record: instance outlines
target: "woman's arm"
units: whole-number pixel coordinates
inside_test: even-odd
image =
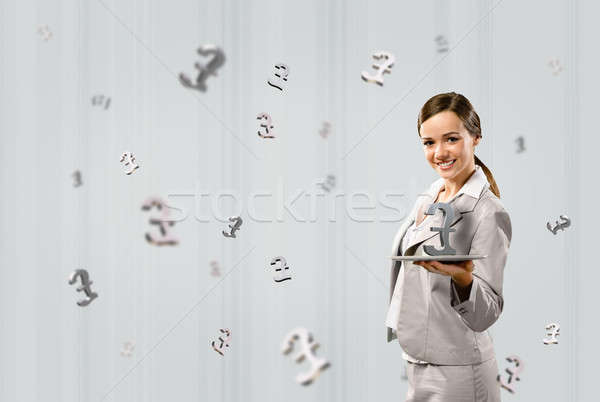
[[[474,264],[472,260],[451,264],[447,264],[436,261],[418,261],[414,264],[422,266],[432,272],[450,276],[450,304],[461,317],[464,323],[475,332],[483,332],[488,328],[498,319],[503,307],[502,289],[504,268],[512,235],[511,223],[509,216],[498,200],[488,199],[483,213],[473,238],[470,249],[469,254],[487,254],[487,258],[479,260]]]
[[[473,272],[467,273],[473,277],[470,284],[464,274],[451,281],[452,294],[450,295],[453,308],[460,314],[463,321],[468,327],[477,332],[482,332],[489,328],[500,316],[503,306],[502,290],[503,286],[503,273],[512,236],[512,229],[509,215],[499,203],[491,201],[477,228],[471,244],[470,254],[480,254],[487,255],[487,259],[475,260]]]

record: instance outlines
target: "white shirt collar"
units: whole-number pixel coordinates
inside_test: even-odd
[[[456,198],[461,194],[466,194],[474,198],[479,198],[484,187],[489,187],[489,183],[483,169],[479,165],[475,165],[475,171],[464,184],[455,196],[451,200],[447,200],[446,203],[447,203]],[[430,187],[428,194],[434,199],[444,185],[444,179],[439,177]]]

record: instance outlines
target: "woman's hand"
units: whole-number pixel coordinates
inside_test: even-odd
[[[415,261],[413,264],[421,266],[431,272],[437,273],[442,275],[451,276],[455,283],[460,287],[468,287],[472,282],[472,272],[474,268],[473,260],[469,260],[448,264],[442,263],[438,261]]]

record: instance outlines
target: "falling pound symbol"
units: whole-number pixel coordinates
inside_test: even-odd
[[[556,233],[559,229],[564,231],[565,228],[569,227],[571,222],[569,218],[565,215],[560,215],[560,218],[562,222],[560,223],[556,220],[556,224],[553,228],[549,222],[548,221],[546,226],[548,230],[552,232],[555,236],[557,234]]]
[[[238,216],[233,216],[235,217],[230,217],[229,220],[231,222],[236,222],[233,224],[228,225],[230,229],[230,233],[223,231],[222,232],[225,237],[236,238],[235,232],[239,229],[242,223],[242,218]]]
[[[395,57],[389,52],[382,51],[374,53],[372,57],[376,60],[384,59],[381,64],[373,63],[371,67],[376,68],[377,72],[374,76],[365,71],[361,72],[361,78],[366,82],[371,82],[383,86],[383,73],[390,73],[393,66],[395,62]]]
[[[559,60],[556,57],[548,62],[548,66],[552,68],[553,70],[552,72],[555,76],[559,74],[563,69],[561,65]]]
[[[215,347],[215,341],[212,341],[211,345],[215,351],[223,356],[224,356],[223,350],[223,346],[229,347],[230,334],[231,334],[229,329],[220,329],[220,332],[227,335],[226,339],[223,339],[221,335],[219,338],[220,344],[218,347]]]
[[[521,152],[525,151],[524,142],[524,138],[521,136],[514,140],[518,143],[516,144],[520,147],[517,149],[517,153],[521,153]]]
[[[329,122],[325,122],[324,121],[323,126],[319,132],[322,138],[326,138],[329,134],[331,126]]]
[[[275,70],[274,74],[277,79],[278,80],[272,80],[275,82],[271,82],[271,80],[266,81],[269,85],[274,87],[280,90],[283,90],[282,86],[283,82],[282,81],[288,82],[287,81],[287,77],[289,74],[289,68],[286,64],[280,63],[279,63],[274,66]]]
[[[175,237],[168,233],[168,226],[173,226],[176,222],[169,220],[170,214],[167,205],[159,198],[148,198],[142,205],[142,210],[147,211],[151,210],[155,208],[163,214],[159,217],[152,216],[148,222],[152,225],[158,225],[159,229],[159,237],[147,232],[145,235],[146,240],[151,244],[158,246],[167,245],[174,245],[178,244],[178,240]]]
[[[105,96],[103,95],[96,95],[91,99],[92,105],[102,105],[104,102],[104,107],[105,111],[109,107],[111,100],[111,98],[106,98],[106,103],[105,100]]]
[[[41,35],[45,42],[52,38],[53,35],[48,26],[49,25],[45,25],[43,26],[39,26],[37,32]]]
[[[437,42],[438,48],[437,50],[439,54],[440,53],[447,52],[448,50],[448,42],[443,35],[439,35],[437,37],[436,35],[435,41]]]
[[[123,166],[131,166],[129,171],[124,172],[128,175],[131,175],[135,170],[139,168],[139,167],[140,166],[135,163],[135,157],[132,152],[125,151],[122,155],[120,159],[120,162],[125,162]]]
[[[270,265],[275,266],[276,266],[275,270],[277,274],[279,275],[273,278],[275,282],[280,282],[291,279],[291,276],[283,274],[289,269],[289,268],[286,261],[284,257],[280,256],[276,257],[275,257],[271,260]]]
[[[132,354],[135,347],[135,344],[132,342],[128,341],[123,344],[123,348],[120,353],[122,357],[130,357]]]
[[[425,253],[432,256],[445,255],[456,255],[456,250],[450,246],[449,237],[450,232],[454,232],[457,230],[449,227],[454,218],[454,211],[451,205],[448,203],[436,202],[438,203],[431,204],[427,211],[423,214],[428,215],[434,215],[438,208],[442,211],[444,219],[443,227],[430,227],[430,231],[436,231],[440,233],[440,240],[442,249],[436,249],[435,246],[429,245],[425,245],[423,246]]]
[[[510,385],[513,380],[520,381],[519,375],[523,369],[523,364],[518,356],[513,355],[506,358],[507,361],[515,364],[514,372],[512,368],[506,368],[505,370],[508,375],[508,379],[506,384],[502,381],[501,374],[498,373],[497,380],[501,387],[514,394],[516,392],[512,389]]]
[[[326,183],[322,182],[319,182],[318,185],[324,190],[328,192],[332,191],[331,190],[335,185],[336,179],[334,175],[329,174],[326,179]]]
[[[90,287],[93,283],[93,282],[89,280],[89,275],[87,271],[83,269],[78,269],[72,273],[69,279],[69,284],[72,285],[76,282],[78,277],[81,281],[81,285],[75,289],[79,292],[84,291],[86,298],[78,301],[77,304],[82,307],[89,305],[94,299],[98,297],[98,294],[92,291]]]
[[[544,338],[543,341],[544,344],[558,344],[557,336],[561,335],[560,334],[560,325],[557,323],[549,323],[545,328],[547,332],[547,336],[549,336],[549,338]]]
[[[205,56],[212,55],[213,57],[206,66],[203,65],[197,62],[194,66],[199,72],[194,85],[191,80],[184,74],[180,72],[179,80],[182,85],[188,88],[196,89],[203,92],[207,89],[205,82],[210,75],[217,75],[216,70],[220,68],[224,63],[226,58],[224,53],[221,49],[214,45],[209,44],[200,47],[197,51],[198,55]]]
[[[261,138],[275,138],[275,136],[271,134],[270,133],[273,128],[271,117],[266,113],[260,113],[257,117],[258,120],[266,120],[266,122],[262,123],[262,121],[260,125],[264,130],[264,135],[259,129],[258,134]]]
[[[72,173],[72,174],[74,181],[73,185],[74,187],[78,187],[82,185],[81,176],[81,174],[79,170],[76,171]]]
[[[294,360],[299,363],[303,361],[306,358],[311,365],[310,371],[298,374],[296,377],[297,382],[303,385],[308,385],[314,381],[326,368],[330,367],[330,363],[324,359],[317,358],[314,353],[319,346],[319,344],[315,342],[312,335],[304,328],[299,327],[291,331],[284,339],[281,349],[282,353],[285,355],[289,354],[293,348],[294,341],[299,340],[301,344],[299,352],[294,355]]]
[[[210,262],[210,264],[212,268],[211,275],[214,276],[220,276],[220,274],[218,262],[213,260],[213,261]]]

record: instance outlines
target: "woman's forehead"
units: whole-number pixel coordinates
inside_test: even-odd
[[[465,130],[461,120],[453,113],[438,113],[422,123],[420,130],[421,137],[441,137],[447,134],[455,133],[460,134],[464,132]]]

